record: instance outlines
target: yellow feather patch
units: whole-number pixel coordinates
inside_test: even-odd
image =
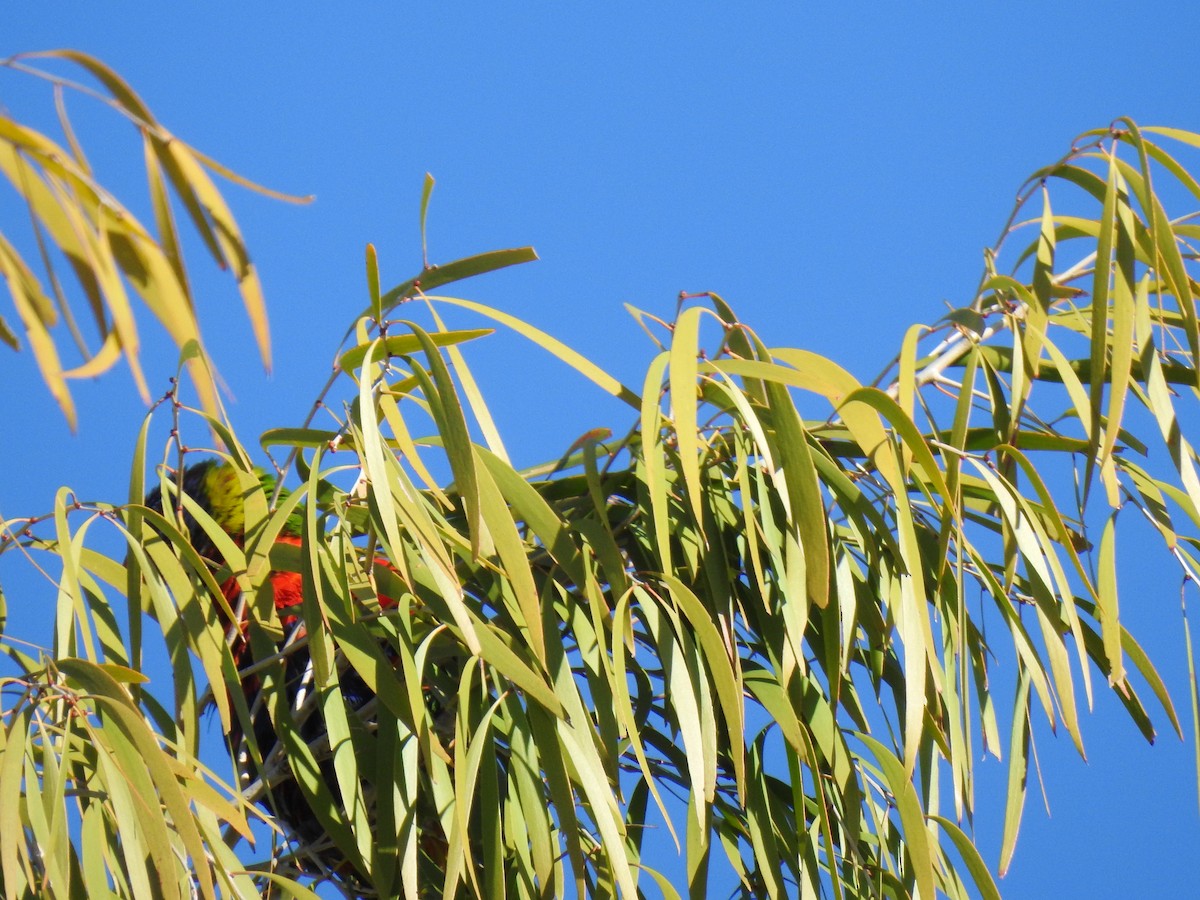
[[[204,478],[204,488],[209,500],[209,511],[213,518],[228,534],[241,534],[244,530],[244,507],[240,483],[235,469],[226,462],[210,467]]]

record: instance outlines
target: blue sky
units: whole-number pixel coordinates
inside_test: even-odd
[[[276,351],[272,376],[257,367],[234,289],[193,253],[204,331],[235,397],[230,414],[244,442],[269,427],[299,423],[326,376],[337,338],[364,303],[363,246],[376,243],[386,287],[416,273],[421,263],[416,208],[425,171],[438,179],[428,223],[431,259],[442,262],[488,249],[533,244],[542,260],[456,289],[536,323],[636,385],[653,350],[622,304],[670,316],[679,290],[720,292],[768,343],[811,348],[871,379],[895,353],[905,328],[971,299],[985,247],[995,240],[1025,175],[1062,155],[1075,135],[1117,116],[1200,131],[1194,79],[1200,8],[1185,3],[919,4],[905,6],[766,4],[605,4],[460,4],[451,11],[385,3],[291,7],[214,2],[201,5],[3,4],[0,8],[0,54],[68,46],[95,54],[125,75],[171,130],[241,173],[280,190],[317,196],[313,206],[293,208],[229,187],[230,197],[265,284]],[[1200,830],[1192,749],[1165,733],[1148,749],[1111,696],[1102,693],[1084,727],[1089,763],[1042,729],[1038,745],[1053,816],[1046,818],[1033,784],[1014,867],[1001,886],[1007,897],[1114,897],[1172,895],[1193,882]],[[122,371],[80,388],[81,432],[71,437],[36,378],[28,355],[3,354],[0,417],[11,436],[0,492],[0,517],[46,510],[62,483],[90,498],[123,499],[134,435],[145,412]],[[470,356],[517,463],[553,457],[589,427],[627,427],[628,415],[516,339],[497,337]],[[1187,711],[1177,583],[1152,557],[1130,553],[1121,608]],[[39,583],[18,592],[7,559],[0,572],[10,606],[10,632],[38,634],[53,596]],[[986,859],[998,854],[1004,766],[984,764],[977,825]],[[94,151],[99,167],[140,199],[138,144],[130,131]],[[46,96],[0,71],[0,102],[35,122],[47,113]],[[148,354],[152,391],[165,391],[173,353]],[[107,136],[102,116],[79,104],[80,121]],[[0,206],[0,227],[8,230],[13,208]]]

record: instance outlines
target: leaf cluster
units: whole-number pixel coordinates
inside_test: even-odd
[[[260,282],[234,217],[209,173],[214,173],[276,198],[305,203],[305,198],[286,197],[249,182],[180,140],[164,127],[129,84],[99,60],[74,50],[25,53],[0,60],[0,69],[45,81],[50,87],[64,143],[0,113],[0,171],[27,210],[33,260],[22,254],[15,233],[0,233],[0,274],[8,285],[19,327],[0,317],[0,342],[19,350],[23,332],[46,384],[72,429],[77,418],[69,382],[102,374],[124,359],[145,402],[151,398],[140,363],[141,340],[130,295],[138,297],[179,348],[202,342],[172,198],[181,205],[215,264],[234,275],[265,366],[270,364],[269,328]],[[69,117],[67,98],[71,93],[97,100],[134,126],[140,141],[154,221],[148,228],[97,178]],[[216,411],[216,386],[209,369],[195,360],[188,367],[204,408]],[[39,65],[46,62],[67,64],[98,87],[62,76]],[[73,300],[59,273],[64,260],[84,300]],[[65,361],[65,342],[81,360],[74,366]]]

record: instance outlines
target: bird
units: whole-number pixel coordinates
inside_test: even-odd
[[[244,602],[237,579],[230,573],[219,585],[226,604],[214,603],[240,678],[239,686],[250,714],[252,742],[235,716],[225,740],[244,790],[261,783],[259,800],[291,838],[301,873],[338,880],[351,893],[369,897],[366,874],[328,839],[322,824],[290,770],[283,745],[262,694],[263,687],[248,632],[249,602]],[[304,594],[303,577],[296,571],[276,570],[268,575],[282,636],[273,649],[282,657],[284,694],[295,717],[301,739],[311,747],[320,747],[326,728],[322,712],[311,700],[312,668],[302,613]],[[245,492],[239,471],[227,460],[213,458],[190,464],[173,475],[174,492],[188,495],[239,547],[245,540]],[[422,687],[426,706],[436,723],[452,731],[457,663],[444,655],[428,667]],[[192,548],[217,573],[227,565],[213,539],[180,502],[165,508],[161,487],[147,493],[144,506],[168,518],[179,515]],[[379,714],[373,691],[351,668],[339,667],[339,687],[348,709],[363,716]],[[422,815],[421,853],[436,866],[444,863],[447,844],[436,815]],[[300,506],[289,516],[274,543],[302,547],[304,514]],[[337,803],[343,802],[327,744],[318,759],[321,775]],[[276,478],[263,470],[255,470],[262,488],[270,497],[276,488]],[[376,594],[382,612],[396,608],[396,600],[382,592]],[[383,570],[395,572],[389,560],[377,554],[371,562]],[[213,685],[213,691],[234,686]]]

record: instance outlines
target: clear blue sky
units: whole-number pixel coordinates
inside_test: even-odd
[[[429,220],[431,258],[439,262],[498,247],[533,244],[542,261],[458,288],[538,324],[636,384],[653,350],[621,306],[623,302],[669,317],[679,290],[720,292],[768,342],[812,348],[870,379],[894,353],[905,328],[971,299],[984,247],[994,241],[1024,176],[1061,155],[1076,134],[1117,117],[1200,130],[1195,84],[1200,8],[1188,3],[832,4],[604,4],[459,4],[454,12],[408,4],[212,4],[0,4],[0,54],[68,46],[98,55],[130,80],[170,129],[243,174],[285,191],[316,194],[316,204],[298,209],[228,188],[266,287],[275,344],[274,376],[253,365],[244,317],[229,283],[200,277],[202,325],[237,399],[230,412],[244,442],[268,427],[298,423],[324,380],[337,337],[364,303],[363,246],[369,240],[379,248],[385,287],[416,273],[420,264],[416,206],[425,170],[439,179]],[[1160,727],[1159,745],[1148,749],[1109,694],[1083,724],[1089,763],[1040,729],[1038,745],[1053,817],[1046,818],[1033,783],[1015,864],[1001,888],[1008,897],[1108,898],[1191,895],[1200,833],[1191,751]],[[71,438],[34,374],[29,358],[0,352],[0,419],[8,435],[0,517],[44,511],[62,483],[86,497],[121,500],[126,490],[132,441],[144,412],[123,372],[80,388],[81,433]],[[550,363],[525,368],[529,345],[497,338],[471,357],[518,463],[554,456],[588,427],[627,425],[627,412],[602,400],[578,402],[584,384]],[[1133,554],[1122,585],[1122,611],[1188,712],[1177,579]],[[10,632],[39,635],[53,594],[39,583],[18,591],[7,559],[0,575],[9,597]],[[985,858],[998,857],[1004,765],[984,763],[977,824]],[[102,170],[139,192],[121,158],[141,151],[130,135],[96,154]],[[37,119],[35,98],[19,78],[0,71],[0,102]],[[151,354],[153,389],[164,391],[173,356]],[[23,211],[0,206],[2,228]],[[313,337],[313,320],[329,323],[328,336]]]

